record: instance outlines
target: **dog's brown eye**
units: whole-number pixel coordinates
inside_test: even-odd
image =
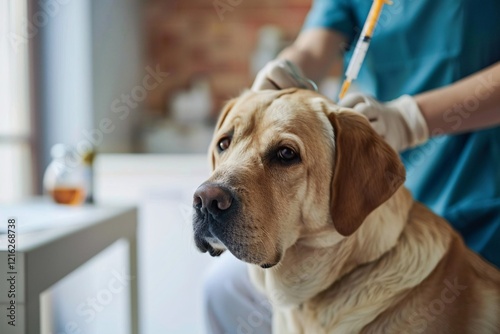
[[[219,151],[223,151],[227,149],[230,145],[231,142],[229,137],[224,137],[226,138],[222,138],[218,143],[218,147]]]
[[[293,160],[297,158],[297,153],[293,150],[292,149],[287,147],[284,147],[279,149],[277,154],[280,159],[285,161],[289,161]]]

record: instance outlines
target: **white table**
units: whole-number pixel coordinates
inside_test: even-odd
[[[129,284],[130,294],[130,325],[132,334],[137,334],[139,326],[138,312],[137,251],[137,213],[135,208],[87,206],[73,207],[57,205],[43,200],[38,199],[14,205],[0,205],[0,334],[40,333],[40,294],[92,258],[119,239],[126,239],[129,244],[129,268],[132,279]],[[7,218],[15,218],[17,223],[16,258],[16,327],[8,326],[6,314],[10,299],[7,294],[9,286],[7,280],[8,265],[7,260],[7,248],[8,242],[6,232]]]

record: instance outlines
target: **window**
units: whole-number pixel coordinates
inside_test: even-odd
[[[29,195],[33,192],[32,163],[32,131],[30,127],[30,99],[28,79],[29,78],[28,49],[29,38],[27,34],[27,2],[22,0],[0,1],[0,202],[16,200]]]

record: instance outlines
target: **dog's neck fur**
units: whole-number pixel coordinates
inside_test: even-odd
[[[427,264],[416,263],[407,265],[410,268],[388,268],[384,263],[393,263],[394,259],[385,262],[384,257],[402,257],[401,261],[405,263],[405,256],[418,250],[413,248],[416,243],[405,240],[411,235],[419,234],[419,238],[433,238],[427,235],[426,227],[415,224],[408,224],[410,212],[414,203],[412,195],[402,186],[392,197],[369,215],[359,229],[351,236],[338,241],[338,233],[331,233],[332,237],[328,239],[323,233],[319,233],[315,245],[314,240],[310,235],[306,240],[300,240],[288,250],[280,263],[275,268],[263,269],[257,266],[250,266],[250,275],[255,285],[269,298],[275,309],[297,310],[305,304],[320,300],[325,294],[334,295],[339,302],[334,305],[336,316],[328,315],[328,321],[343,322],[353,315],[352,310],[360,305],[351,305],[355,300],[368,308],[363,320],[370,321],[369,312],[375,317],[380,311],[380,306],[390,298],[397,298],[404,290],[417,285],[429,274],[442,256],[441,251],[446,249],[445,245],[436,249],[429,247],[422,247],[426,253],[416,257]],[[385,282],[379,276],[395,278],[405,283],[398,284],[399,290],[384,286]],[[383,290],[383,293],[366,290],[368,283],[373,284],[376,290]],[[356,288],[352,287],[347,294],[343,285],[360,285]],[[349,319],[356,323],[362,325],[359,319]],[[418,229],[409,233],[404,229]],[[324,246],[330,239],[331,245]]]

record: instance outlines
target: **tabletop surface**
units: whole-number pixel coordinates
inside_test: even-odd
[[[8,219],[14,218],[16,222],[17,251],[25,251],[36,247],[68,234],[76,231],[107,220],[111,218],[135,209],[130,206],[96,206],[92,205],[74,206],[59,205],[52,202],[49,199],[40,197],[17,203],[8,205],[0,204],[0,251],[5,251],[7,246],[7,227]]]

